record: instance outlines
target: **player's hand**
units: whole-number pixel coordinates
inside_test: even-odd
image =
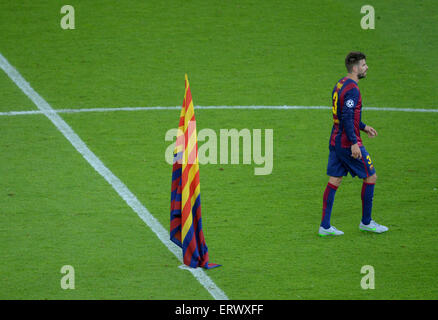
[[[351,152],[352,152],[351,156],[356,159],[362,159],[362,154],[360,149],[357,143],[351,146]]]
[[[374,128],[367,125],[366,125],[364,129],[365,132],[367,133],[368,137],[373,138],[376,136],[377,136],[377,132]]]

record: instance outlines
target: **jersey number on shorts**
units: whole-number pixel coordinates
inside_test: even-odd
[[[366,158],[369,165],[370,169],[373,169],[373,166],[372,161],[370,155],[367,155]]]

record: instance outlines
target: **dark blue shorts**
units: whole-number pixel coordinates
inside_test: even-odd
[[[329,155],[327,169],[327,175],[331,176],[336,177],[346,176],[349,171],[352,177],[358,176],[359,178],[364,179],[376,173],[373,163],[369,154],[363,146],[360,148],[362,155],[362,159],[354,159],[351,155],[351,148],[332,147],[330,144],[329,149]]]

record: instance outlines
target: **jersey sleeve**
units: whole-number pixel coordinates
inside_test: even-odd
[[[342,110],[342,123],[346,134],[349,141],[353,144],[357,144],[357,138],[354,129],[354,111],[358,103],[359,97],[359,92],[357,88],[352,88],[345,94],[344,99],[344,104]]]

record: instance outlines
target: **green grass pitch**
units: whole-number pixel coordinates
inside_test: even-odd
[[[340,238],[319,238],[316,233],[320,222],[323,192],[328,179],[325,173],[332,117],[330,110],[196,110],[197,129],[211,128],[218,134],[221,129],[273,129],[274,158],[272,175],[254,176],[254,165],[209,164],[200,166],[203,225],[211,261],[224,266],[205,272],[232,299],[437,299],[438,151],[438,113],[383,111],[367,110],[367,107],[412,108],[437,108],[438,41],[436,36],[438,12],[437,2],[359,1],[70,1],[75,10],[75,30],[61,29],[61,1],[4,1],[0,5],[0,52],[54,109],[173,106],[181,105],[184,93],[184,76],[187,72],[195,105],[210,106],[329,106],[332,87],[345,73],[343,59],[351,49],[367,53],[368,77],[359,83],[364,104],[363,121],[377,129],[379,136],[374,139],[363,138],[379,176],[375,190],[373,218],[391,229],[380,235],[359,232],[361,180],[346,177],[336,195],[331,222],[346,233]],[[43,114],[0,116],[0,299],[212,299],[211,295],[181,265],[137,215],[93,169]],[[65,113],[59,114],[88,146],[168,230],[169,224],[171,166],[165,162],[166,132],[178,125],[179,109],[140,111]],[[1,70],[0,75],[0,113],[38,109]],[[360,7],[368,3],[375,8],[375,30],[362,30]],[[62,265],[75,267],[75,290],[63,290],[60,286]],[[375,268],[375,290],[363,290],[360,284],[364,264]]]

